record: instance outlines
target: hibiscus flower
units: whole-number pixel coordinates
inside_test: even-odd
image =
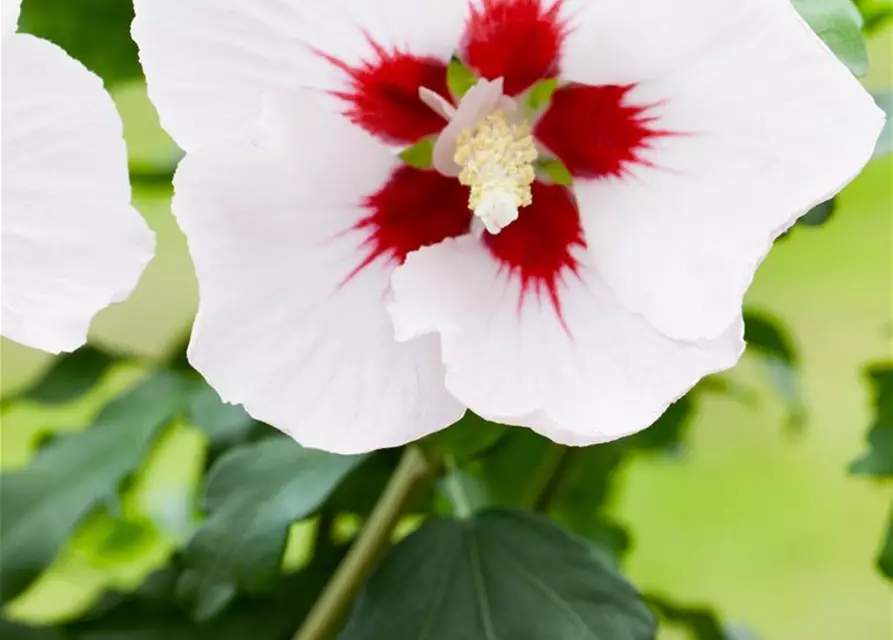
[[[131,196],[121,121],[102,81],[54,44],[29,35],[16,33],[20,0],[2,0],[2,204],[2,334],[20,343],[54,353],[73,350],[85,342],[90,320],[98,310],[129,295],[154,251],[154,238],[137,211],[130,206]]]
[[[530,427],[560,443],[579,445],[608,441],[644,429],[703,376],[732,367],[742,351],[741,298],[772,241],[808,209],[839,191],[867,163],[884,119],[870,98],[784,0],[731,3],[714,0],[390,0],[342,2],[303,0],[138,0],[134,34],[162,122],[188,153],[175,180],[174,210],[188,238],[200,286],[200,307],[189,351],[190,360],[222,395],[307,445],[344,453],[398,445],[449,425],[468,407],[488,419]]]

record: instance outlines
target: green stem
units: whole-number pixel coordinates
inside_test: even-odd
[[[353,545],[298,631],[292,640],[330,640],[338,629],[344,616],[382,552],[389,546],[392,534],[406,508],[415,497],[422,485],[434,475],[435,470],[418,447],[410,446],[406,450],[388,484]]]

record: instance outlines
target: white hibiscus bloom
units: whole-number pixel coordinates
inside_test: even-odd
[[[99,310],[128,296],[154,252],[154,237],[130,202],[131,196],[121,120],[100,79],[51,42],[16,32],[20,0],[2,0],[2,273],[2,334],[20,343],[54,353],[73,350],[85,342],[90,320]]]
[[[224,396],[311,446],[347,453],[400,444],[451,424],[467,406],[487,418],[531,427],[562,444],[587,444],[611,440],[645,428],[703,376],[733,366],[742,351],[741,298],[772,241],[808,209],[839,191],[868,161],[884,119],[867,94],[802,21],[787,0],[678,0],[431,0],[327,1],[297,0],[138,0],[134,29],[154,100],[168,129],[189,153],[176,178],[175,212],[189,240],[200,284],[201,305],[190,348],[190,360]],[[433,170],[402,165],[390,150],[436,136]],[[481,79],[462,99],[448,90],[447,65],[454,54]],[[559,81],[545,113],[529,113],[526,94],[546,78]],[[542,169],[558,161],[574,176],[572,188],[548,182]],[[233,134],[255,121],[242,140]]]

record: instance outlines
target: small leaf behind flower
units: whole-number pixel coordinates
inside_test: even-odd
[[[118,485],[139,463],[160,431],[183,406],[182,381],[177,375],[163,372],[154,375],[111,403],[100,413],[92,427],[83,432],[58,438],[44,448],[30,466],[20,471],[3,475],[0,489],[0,601],[7,602],[23,591],[53,560],[61,546],[77,525],[92,509],[116,492]]]
[[[415,144],[403,150],[399,155],[400,159],[408,165],[417,169],[430,169],[433,165],[433,154],[435,139],[431,137],[420,140]]]
[[[879,365],[869,369],[868,373],[874,396],[875,417],[868,434],[868,451],[853,463],[850,468],[850,473],[882,478],[893,477],[893,365]]]
[[[458,57],[454,56],[451,60],[447,68],[447,86],[455,98],[460,99],[477,83],[478,79],[473,70],[465,65]]]
[[[847,65],[855,75],[862,75],[868,72],[869,66],[868,52],[862,32],[862,15],[852,0],[792,0],[795,8],[817,34],[843,63]]]
[[[222,456],[210,471],[204,495],[205,506],[209,514],[190,541],[184,553],[184,561],[190,569],[179,589],[198,619],[207,619],[219,612],[237,592],[237,585],[247,591],[263,591],[278,575],[290,523],[309,515],[320,506],[340,482],[363,458],[359,456],[342,456],[302,448],[288,437],[276,436],[262,441],[235,447]]]
[[[121,360],[119,356],[89,345],[72,352],[62,355],[55,359],[47,372],[34,384],[17,395],[16,400],[24,400],[53,405],[70,402],[82,396],[95,386],[113,365]]]
[[[791,427],[800,427],[805,419],[805,405],[798,372],[799,358],[795,345],[785,329],[779,321],[764,313],[746,309],[744,313],[745,329],[745,338],[749,351],[761,359],[766,373],[773,386],[788,406]]]
[[[553,95],[558,85],[558,80],[553,78],[540,81],[533,85],[527,95],[527,107],[529,112],[535,114],[549,106]]]

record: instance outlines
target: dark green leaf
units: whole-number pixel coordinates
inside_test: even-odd
[[[41,379],[18,395],[19,399],[27,400],[45,404],[63,404],[77,399],[94,387],[113,364],[120,361],[120,357],[97,348],[87,345],[71,353],[58,357]]]
[[[472,69],[468,67],[458,58],[454,56],[449,63],[447,70],[447,84],[450,91],[455,98],[460,99],[477,83],[478,79]]]
[[[549,510],[550,515],[565,527],[594,543],[609,555],[619,560],[617,553],[625,552],[628,542],[606,530],[608,523],[604,511],[614,486],[618,471],[627,458],[628,443],[623,440],[610,443],[572,450],[557,491]]]
[[[469,459],[492,447],[502,436],[506,430],[505,426],[485,420],[468,410],[463,418],[450,427],[429,437],[426,442],[436,453],[442,456],[449,456],[459,462]]]
[[[226,445],[243,441],[255,425],[255,421],[244,409],[241,405],[233,405],[224,403],[214,389],[202,382],[191,396],[187,417],[190,423],[202,429],[208,438],[212,445]]]
[[[684,628],[688,631],[692,640],[733,640],[725,630],[713,611],[705,607],[695,607],[679,605],[661,597],[655,596],[646,596],[646,601],[661,619]]]
[[[665,412],[652,426],[628,439],[628,444],[634,448],[649,451],[659,451],[669,453],[676,453],[682,448],[684,437],[684,432],[693,417],[695,406],[693,392],[682,398],[668,408]]]
[[[877,565],[880,572],[888,578],[893,580],[893,510],[891,510],[890,518],[885,539],[877,559]]]
[[[480,477],[488,493],[496,504],[507,506],[520,506],[531,502],[530,485],[539,480],[533,477],[555,445],[548,440],[530,430],[525,429],[511,428],[493,449],[480,459]]]
[[[314,559],[310,565],[297,573],[277,581],[274,592],[264,597],[240,597],[230,603],[226,610],[211,622],[198,622],[191,620],[178,606],[174,585],[179,582],[176,573],[169,568],[152,575],[144,586],[130,594],[120,594],[111,605],[103,608],[68,626],[65,637],[71,640],[246,640],[289,640],[307,613],[343,556],[343,549],[337,548]],[[149,582],[161,583],[162,588],[157,583],[147,589]]]
[[[17,472],[2,475],[0,486],[0,598],[5,603],[24,590],[54,558],[59,548],[83,517],[104,500],[114,494],[121,480],[137,466],[157,435],[181,407],[181,380],[172,374],[160,373],[139,384],[136,388],[112,402],[100,413],[92,427],[83,432],[58,438],[42,450],[29,467]]]
[[[565,472],[561,490],[556,497],[555,508],[575,512],[577,516],[585,518],[587,514],[596,512],[605,505],[612,489],[617,470],[626,458],[626,444],[623,440],[574,450]]]
[[[744,314],[745,328],[745,338],[749,352],[760,357],[767,376],[781,397],[788,405],[791,425],[798,428],[805,419],[805,405],[797,368],[799,358],[792,340],[780,322],[764,313],[745,310]]]
[[[829,220],[836,210],[837,204],[836,199],[834,198],[816,206],[798,220],[798,223],[806,226],[820,226]]]
[[[811,27],[843,63],[847,65],[854,74],[859,75],[867,73],[869,67],[868,52],[862,32],[862,18],[858,9],[851,0],[793,0],[794,6]]]
[[[588,546],[545,519],[524,512],[495,510],[480,513],[469,520],[431,519],[391,551],[369,579],[340,638],[344,640],[391,640],[407,638],[443,639],[572,640],[595,638],[602,640],[645,640],[654,637],[655,621],[635,589],[593,553]]]
[[[32,34],[49,40],[65,49],[68,53],[102,78],[108,86],[123,81],[142,77],[136,46],[130,36],[130,25],[134,16],[132,0],[24,0],[19,23],[19,31]]]
[[[744,315],[745,325],[745,340],[750,348],[766,355],[770,355],[790,364],[796,364],[797,360],[796,351],[788,334],[782,327],[779,321],[763,313],[752,311],[745,311]]]
[[[43,627],[32,627],[19,624],[0,619],[0,637],[4,640],[64,640],[63,634],[56,629]]]
[[[399,453],[392,450],[382,450],[369,455],[356,467],[345,478],[338,486],[327,503],[331,508],[337,511],[356,514],[366,518],[371,512],[385,488],[399,461]]]
[[[293,522],[308,516],[318,508],[347,474],[363,459],[359,456],[341,456],[303,448],[285,436],[277,436],[258,442],[239,446],[228,451],[214,466],[209,474],[204,499],[209,515],[196,532],[185,551],[184,560],[193,572],[188,579],[193,582],[182,590],[193,595],[194,614],[206,617],[218,611],[227,603],[221,594],[234,594],[236,585],[250,591],[260,591],[268,587],[278,574],[289,525]]]
[[[875,417],[868,434],[869,451],[851,465],[850,471],[855,474],[879,477],[893,477],[893,365],[880,365],[870,368],[867,373],[872,387],[874,401]]]

